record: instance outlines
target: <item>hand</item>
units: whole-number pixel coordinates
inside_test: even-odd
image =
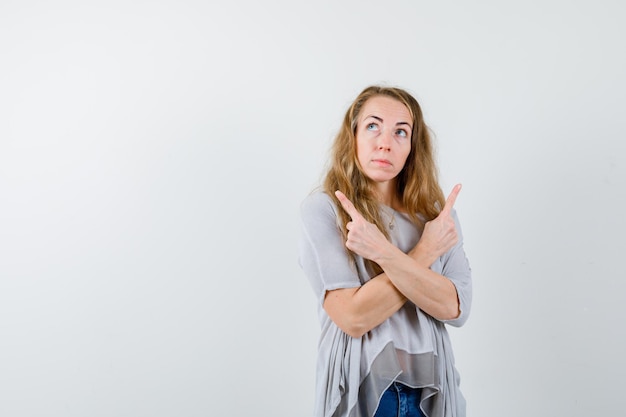
[[[357,210],[349,199],[340,191],[336,191],[335,195],[344,209],[352,219],[346,226],[348,231],[347,240],[345,244],[348,249],[364,258],[377,262],[384,255],[385,249],[391,244],[379,229],[373,224],[367,221]]]
[[[443,208],[439,215],[433,220],[426,223],[421,237],[417,245],[410,253],[412,257],[425,266],[430,267],[435,260],[453,247],[458,241],[458,236],[454,220],[451,215],[451,211],[458,195],[461,189],[461,184],[457,184],[449,195]]]

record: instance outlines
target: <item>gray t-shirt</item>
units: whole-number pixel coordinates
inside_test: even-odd
[[[428,417],[465,417],[465,401],[459,389],[459,376],[454,365],[454,356],[445,324],[460,326],[467,320],[471,303],[471,270],[463,249],[463,239],[456,212],[452,211],[460,241],[431,266],[432,270],[445,276],[455,285],[460,303],[460,316],[454,320],[440,321],[428,315],[409,301],[396,313],[360,338],[352,338],[337,327],[323,309],[323,303],[326,292],[334,289],[359,287],[374,276],[366,268],[363,258],[356,256],[356,264],[346,251],[343,237],[339,228],[337,209],[332,199],[327,194],[317,191],[306,197],[301,205],[302,234],[299,244],[299,262],[318,299],[318,316],[321,324],[316,375],[315,417],[353,417],[374,416],[381,394],[396,380],[412,387],[423,388],[421,406]],[[422,233],[406,214],[398,212],[386,206],[381,206],[381,213],[390,220],[393,215],[395,226],[389,233],[391,242],[406,253],[416,245]]]

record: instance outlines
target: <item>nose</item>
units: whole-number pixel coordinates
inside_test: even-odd
[[[392,132],[388,131],[384,131],[379,135],[377,144],[379,150],[386,150],[386,151],[390,150],[393,139],[392,134]]]

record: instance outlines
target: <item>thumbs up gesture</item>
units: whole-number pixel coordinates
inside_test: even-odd
[[[347,223],[346,227],[348,231],[347,240],[345,244],[348,249],[364,258],[377,262],[385,256],[385,252],[391,244],[380,230],[373,224],[367,221],[357,210],[352,202],[340,191],[336,191],[335,194],[340,203],[352,220]]]
[[[435,260],[453,247],[458,241],[458,236],[454,219],[451,214],[452,208],[461,189],[461,184],[457,184],[453,189],[447,199],[443,209],[435,219],[426,223],[421,238],[416,246],[409,254],[425,266],[430,267]]]

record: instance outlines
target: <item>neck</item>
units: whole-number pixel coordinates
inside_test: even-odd
[[[389,182],[381,183],[377,183],[377,198],[380,203],[393,208],[399,208],[399,202],[396,193],[396,186],[395,181],[387,181]]]

